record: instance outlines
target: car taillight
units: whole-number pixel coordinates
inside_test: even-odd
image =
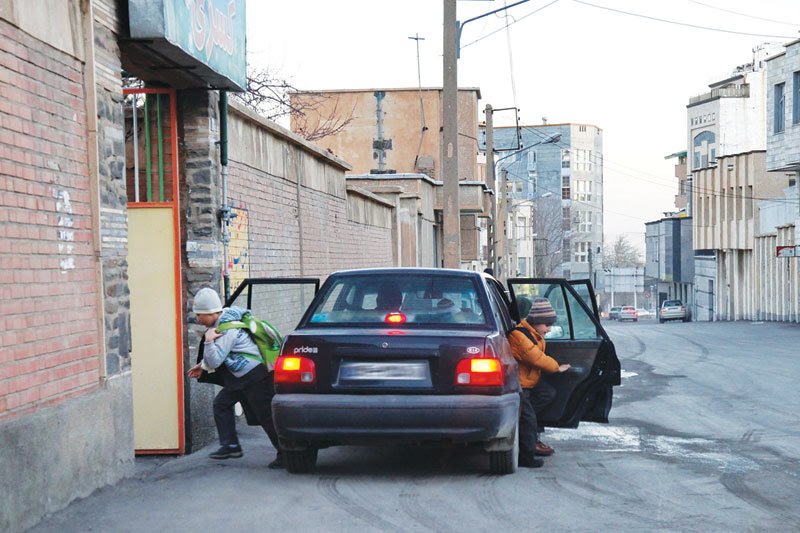
[[[504,382],[504,378],[503,369],[500,360],[492,357],[475,357],[460,360],[457,365],[456,370],[456,376],[455,380],[457,385],[482,386],[502,386]]]
[[[406,315],[400,312],[392,312],[385,315],[384,322],[391,324],[404,324],[407,320]]]
[[[315,362],[307,357],[293,356],[279,356],[275,364],[274,379],[275,383],[292,384],[292,383],[313,384],[316,382]]]
[[[634,316],[638,317],[638,311],[634,311],[633,314]]]

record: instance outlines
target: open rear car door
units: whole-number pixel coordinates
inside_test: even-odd
[[[517,297],[524,296],[530,299],[541,297],[548,298],[557,315],[557,321],[546,338],[546,352],[561,364],[568,363],[572,368],[567,372],[551,375],[543,373],[542,378],[557,390],[556,400],[539,416],[539,423],[551,427],[576,427],[580,421],[586,421],[607,423],[612,401],[613,386],[620,384],[620,364],[613,344],[601,324],[598,316],[593,289],[589,280],[568,280],[557,278],[514,278],[507,281],[512,302],[511,315],[518,319]]]
[[[283,336],[292,332],[297,326],[300,320],[319,289],[320,281],[316,278],[247,278],[239,285],[225,303],[226,307],[235,306],[251,310],[253,315],[259,319],[267,321]]]

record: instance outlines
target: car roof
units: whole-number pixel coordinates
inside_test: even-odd
[[[456,269],[409,267],[387,267],[385,268],[373,268],[353,269],[338,271],[331,274],[331,276],[381,275],[390,274],[399,275],[417,275],[421,274],[442,276],[443,275],[461,277],[489,277],[487,274],[475,271]]]

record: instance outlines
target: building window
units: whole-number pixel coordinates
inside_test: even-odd
[[[570,154],[568,150],[562,150],[562,154],[561,157],[562,165],[561,163],[562,168],[570,168]]]
[[[583,232],[592,232],[592,212],[586,211],[578,211],[578,231]]]
[[[567,231],[571,229],[570,211],[569,207],[563,207],[562,210],[562,230]]]
[[[592,182],[585,180],[577,180],[575,184],[576,189],[575,200],[583,202],[592,202]]]
[[[774,86],[774,113],[773,117],[774,125],[774,133],[780,133],[784,131],[785,127],[784,121],[785,111],[785,83],[781,83]]]
[[[797,124],[800,123],[800,71],[793,73],[793,95],[792,108],[793,124]]]
[[[574,262],[581,263],[588,263],[588,255],[590,247],[590,242],[579,242],[574,244],[574,251],[573,258]]]
[[[694,137],[693,144],[693,169],[705,168],[716,163],[716,138],[714,133],[710,131],[703,131]]]

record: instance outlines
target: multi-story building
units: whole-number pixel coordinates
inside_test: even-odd
[[[531,147],[500,162],[499,172],[504,172],[512,230],[517,217],[522,213],[531,229],[527,233],[519,229],[520,222],[516,221],[519,274],[561,276],[574,279],[591,278],[595,286],[603,285],[603,277],[596,274],[602,270],[603,214],[603,175],[602,130],[594,125],[566,123],[516,127],[494,127],[494,146],[500,156]],[[485,151],[485,131],[481,143]],[[530,244],[524,239],[526,235],[530,236]],[[529,260],[524,254],[531,253]]]
[[[737,319],[749,317],[753,310],[751,303],[754,277],[745,275],[752,261],[752,253],[756,228],[753,208],[755,199],[778,192],[777,182],[766,175],[764,152],[766,145],[767,60],[780,52],[780,46],[766,44],[755,49],[752,62],[735,68],[731,76],[710,85],[709,91],[691,98],[687,107],[687,148],[692,197],[688,207],[695,222],[693,236],[695,255],[695,316],[696,320]]]
[[[440,266],[441,262],[443,196],[441,177],[441,164],[445,148],[442,134],[443,92],[441,88],[372,88],[368,89],[303,91],[291,94],[292,107],[303,111],[291,117],[291,130],[302,135],[326,129],[326,125],[333,125],[327,134],[313,141],[323,148],[343,158],[353,165],[347,178],[380,195],[384,195],[387,187],[410,186],[402,194],[418,194],[429,189],[425,184],[431,180],[434,186],[433,207],[428,209],[428,200],[420,197],[410,220],[418,221],[415,227],[403,231],[418,232],[423,247],[430,248],[419,252],[417,261],[409,257],[401,264],[411,266]],[[461,88],[458,92],[458,173],[459,183],[462,268],[476,269],[484,267],[481,243],[489,204],[489,193],[479,168],[477,156],[478,103],[481,96],[479,88]],[[408,179],[425,175],[431,179],[421,181]]]
[[[654,307],[658,307],[665,299],[679,299],[692,309],[694,305],[693,283],[694,279],[694,257],[692,245],[692,218],[682,213],[666,213],[662,219],[646,223],[645,238],[646,254],[645,261],[645,287],[650,294],[650,301]]]
[[[766,168],[785,189],[782,196],[770,201],[761,201],[761,233],[757,239],[756,252],[762,268],[759,272],[760,289],[756,296],[759,303],[759,318],[771,320],[800,321],[800,232],[797,228],[800,224],[800,39],[787,44],[783,52],[772,57],[767,62],[767,143]]]

